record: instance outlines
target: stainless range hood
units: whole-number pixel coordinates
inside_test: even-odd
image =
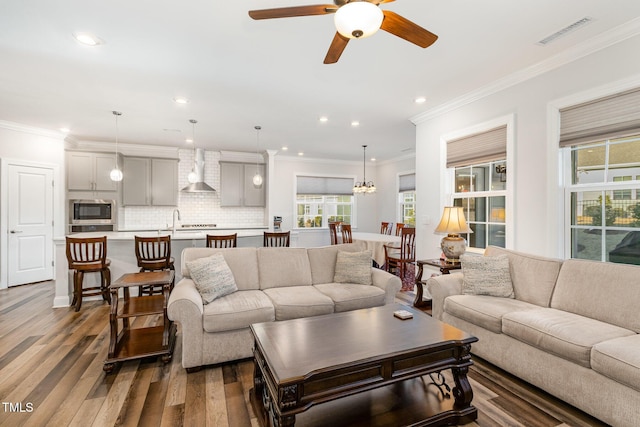
[[[194,171],[196,175],[196,182],[190,184],[185,187],[181,190],[182,192],[193,193],[215,192],[216,190],[204,182],[204,173],[205,155],[203,149],[197,148],[195,151]]]

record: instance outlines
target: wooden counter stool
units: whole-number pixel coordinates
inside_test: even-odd
[[[66,237],[66,253],[69,269],[74,271],[73,278],[73,298],[71,306],[75,306],[75,312],[80,310],[84,296],[94,296],[101,295],[104,300],[110,303],[109,287],[111,283],[111,278],[109,266],[111,261],[106,258],[107,248],[107,239],[105,235],[104,237],[86,238],[80,238]],[[100,273],[101,277],[101,281],[100,286],[96,286],[84,288],[83,285],[84,274],[89,272],[94,273]]]
[[[263,245],[265,247],[290,247],[290,232],[288,231],[286,232],[264,232]]]
[[[135,236],[135,253],[137,260],[137,264],[140,268],[140,272],[151,271],[170,270],[174,270],[174,260],[171,256],[171,235],[164,235],[166,236],[146,237]],[[162,293],[162,286],[157,286],[149,285],[147,286],[139,286],[138,291],[139,297],[145,294],[153,295],[157,290],[157,293]],[[173,282],[171,288],[173,290]]]
[[[206,235],[206,247],[215,248],[233,248],[237,247],[237,233],[227,235]]]

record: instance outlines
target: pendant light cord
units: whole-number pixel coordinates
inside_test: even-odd
[[[123,114],[122,113],[117,111],[112,111],[112,112],[115,116],[116,125],[116,129],[115,156],[115,168],[119,170],[118,157],[118,148],[119,136],[119,132],[118,117]]]
[[[261,127],[262,126],[256,126],[253,128],[255,128],[257,133],[256,152],[256,175],[260,174],[259,173],[259,168],[258,163],[259,163],[258,159],[259,147],[259,138]]]

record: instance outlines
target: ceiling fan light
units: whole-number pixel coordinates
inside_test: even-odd
[[[366,1],[356,1],[348,3],[340,7],[336,12],[334,16],[334,21],[337,31],[343,36],[349,38],[364,38],[373,35],[381,26],[384,16],[382,10],[376,5],[365,0]]]

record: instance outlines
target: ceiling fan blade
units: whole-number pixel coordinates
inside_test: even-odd
[[[324,60],[324,64],[329,64],[336,63],[339,59],[346,46],[350,39],[341,35],[340,33],[336,32],[336,33]]]
[[[256,20],[265,19],[291,17],[321,15],[335,13],[338,8],[337,6],[328,4],[329,5],[316,5],[300,6],[279,8],[256,10],[248,11],[250,17]]]
[[[383,10],[384,18],[381,27],[381,29],[406,40],[423,48],[427,47],[434,43],[437,40],[438,36],[397,14],[388,10]]]

